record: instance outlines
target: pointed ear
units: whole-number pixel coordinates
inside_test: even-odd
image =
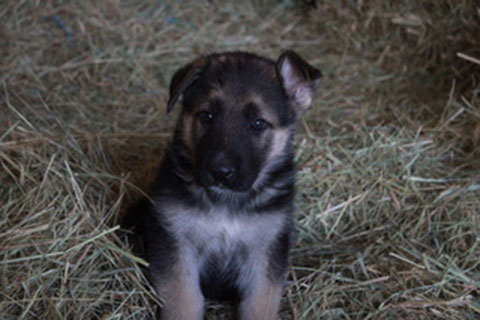
[[[206,64],[206,58],[200,58],[176,71],[170,83],[169,94],[169,99],[167,103],[167,113],[171,111],[186,89],[197,79],[204,68]]]
[[[299,112],[305,112],[311,104],[315,90],[319,86],[322,75],[320,71],[312,66],[302,59],[299,55],[292,51],[286,51],[281,55],[277,61],[276,66],[277,73],[286,92],[289,98],[298,109]]]

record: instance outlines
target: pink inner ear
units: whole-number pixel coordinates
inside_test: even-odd
[[[305,109],[309,107],[312,101],[312,97],[313,93],[306,83],[302,82],[297,73],[293,69],[290,59],[285,58],[281,67],[281,73],[283,80],[283,84],[287,92],[290,96],[300,107]]]
[[[299,84],[297,84],[297,86],[294,90],[294,98],[297,103],[303,108],[307,108],[311,105],[312,99],[312,90],[306,86]]]

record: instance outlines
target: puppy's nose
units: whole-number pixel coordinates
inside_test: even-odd
[[[220,181],[227,181],[233,178],[235,174],[235,168],[232,166],[224,164],[225,165],[219,165],[214,167],[213,170],[213,174],[215,178],[216,179]]]

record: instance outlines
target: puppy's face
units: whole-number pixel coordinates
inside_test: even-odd
[[[197,60],[177,72],[172,81],[170,102],[168,106],[170,110],[179,97],[183,95],[183,108],[177,133],[187,148],[193,164],[193,175],[197,183],[206,188],[217,188],[240,192],[245,192],[251,189],[265,168],[277,158],[289,151],[289,147],[296,119],[310,103],[314,88],[320,76],[318,71],[301,60],[303,70],[298,69],[298,56],[293,53],[284,54],[277,63],[254,55],[243,53],[227,53],[208,56]],[[315,79],[311,80],[307,71],[317,72]],[[300,80],[304,81],[303,88]]]

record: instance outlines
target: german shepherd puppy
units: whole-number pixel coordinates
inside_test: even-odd
[[[282,291],[286,278],[289,250],[292,244],[294,225],[292,214],[294,209],[294,169],[292,143],[297,120],[311,104],[314,92],[320,81],[321,73],[292,51],[286,51],[275,61],[244,52],[228,52],[200,57],[177,71],[171,81],[167,112],[171,111],[181,99],[182,108],[172,142],[168,146],[150,196],[151,202],[143,208],[142,229],[150,279],[157,293],[164,302],[160,315],[161,320],[203,320],[204,299],[236,299],[238,303],[238,317],[242,320],[277,320]]]

